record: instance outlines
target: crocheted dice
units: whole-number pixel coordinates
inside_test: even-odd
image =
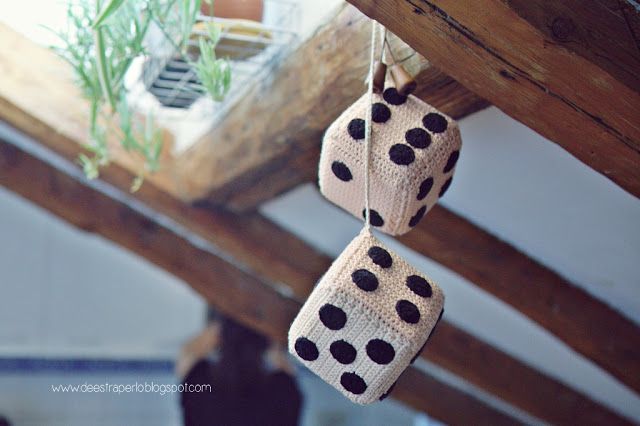
[[[455,121],[414,96],[403,97],[392,87],[386,89],[382,95],[374,94],[372,110],[372,133],[370,173],[371,225],[391,235],[399,235],[405,233],[418,224],[427,211],[443,196],[451,184],[455,166],[458,160],[461,146],[460,132]],[[365,94],[341,115],[326,131],[323,141],[319,170],[319,183],[322,194],[328,199],[358,217],[363,217],[364,201],[364,158],[365,120],[368,98]]]
[[[443,311],[444,295],[438,286],[385,247],[368,230],[363,230],[334,262],[313,291],[290,327],[288,341],[289,351],[302,361],[306,366],[353,401],[362,404],[371,403],[386,396],[399,376],[420,353]]]

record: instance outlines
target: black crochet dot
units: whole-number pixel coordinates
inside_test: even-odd
[[[451,171],[455,166],[459,158],[460,153],[457,149],[456,151],[452,152],[448,159],[446,164],[443,170],[443,173],[447,173]]]
[[[428,195],[432,188],[434,181],[433,177],[429,177],[423,181],[420,185],[419,191],[417,196],[417,200],[423,200]]]
[[[367,386],[364,380],[354,372],[346,372],[341,375],[340,382],[343,387],[348,391],[354,394],[359,395],[365,392],[367,388]]]
[[[390,148],[389,152],[389,156],[392,161],[396,164],[401,165],[408,165],[412,163],[415,159],[415,155],[413,149],[409,146],[402,144],[395,144]]]
[[[385,365],[390,363],[394,359],[395,355],[395,351],[392,345],[385,341],[380,339],[373,339],[368,342],[366,346],[366,350],[367,354],[371,360],[378,364]]]
[[[392,266],[393,261],[391,256],[388,251],[382,248],[383,247],[373,246],[368,251],[368,255],[374,263],[382,268],[388,268]]]
[[[396,311],[400,318],[404,321],[411,324],[415,324],[419,322],[420,316],[420,312],[416,306],[411,302],[407,300],[399,300],[396,305]]]
[[[423,206],[419,208],[419,209],[415,214],[414,216],[410,218],[409,225],[411,227],[415,227],[420,221],[423,217],[426,211],[426,206]]]
[[[376,103],[372,105],[372,121],[378,123],[384,123],[389,120],[391,116],[391,112],[389,108],[385,104],[381,103]]]
[[[425,128],[434,133],[440,133],[444,132],[447,128],[448,124],[446,119],[442,115],[435,113],[427,113],[423,118],[423,124]]]
[[[450,177],[442,186],[439,193],[439,197],[443,197],[449,188],[452,182],[452,177]]]
[[[376,227],[380,227],[384,225],[384,221],[380,214],[376,211],[372,209],[370,209],[370,216],[369,221],[371,225]],[[363,220],[365,217],[366,211],[364,210],[363,209],[362,214]]]
[[[394,382],[384,394],[380,396],[379,400],[381,401],[385,399],[390,395],[394,388],[396,384],[396,382]]]
[[[407,97],[402,95],[398,92],[396,88],[391,87],[386,89],[383,93],[383,97],[386,102],[392,105],[400,105],[406,102]]]
[[[339,330],[343,328],[346,323],[347,319],[346,313],[342,309],[331,304],[325,304],[320,308],[319,312],[319,316],[322,323],[328,328],[332,330]]]
[[[343,163],[338,161],[334,161],[331,166],[332,171],[337,178],[345,182],[351,181],[353,177],[349,168]]]
[[[359,118],[355,118],[350,121],[347,128],[349,134],[353,139],[357,140],[361,140],[365,138],[365,120]]]
[[[409,288],[412,291],[419,296],[426,298],[432,297],[432,290],[431,286],[427,280],[417,275],[409,275],[406,280],[406,284]]]
[[[358,269],[352,273],[351,277],[353,282],[361,289],[368,292],[375,291],[379,285],[377,277],[369,271],[365,269]]]
[[[357,353],[356,349],[352,345],[347,342],[343,340],[339,340],[333,342],[330,346],[330,352],[335,360],[342,364],[350,364],[355,360]]]
[[[313,361],[317,359],[319,355],[318,349],[315,343],[308,339],[304,337],[299,337],[296,341],[294,347],[296,352],[301,359],[308,361]]]
[[[409,130],[405,134],[405,139],[407,143],[415,148],[423,149],[428,147],[431,143],[431,138],[428,132],[421,128],[414,128]]]

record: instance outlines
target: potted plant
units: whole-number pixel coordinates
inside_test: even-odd
[[[125,76],[135,58],[148,53],[145,42],[149,28],[156,27],[171,37],[178,49],[185,49],[198,13],[202,6],[202,0],[73,0],[67,7],[68,31],[58,33],[63,45],[55,49],[73,68],[77,82],[90,105],[90,142],[86,147],[90,154],[80,154],[78,159],[88,178],[97,178],[100,168],[110,162],[110,151],[106,136],[115,134],[123,148],[131,155],[143,157],[143,164],[130,188],[135,191],[140,187],[146,173],[157,171],[162,147],[162,133],[155,125],[151,116],[142,119],[129,109]],[[215,57],[215,47],[219,34],[214,27],[210,26],[209,37],[199,39],[200,49],[203,53],[192,65],[203,85],[216,100],[225,96],[230,84],[230,68],[226,60]]]

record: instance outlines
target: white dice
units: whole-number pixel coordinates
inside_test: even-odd
[[[414,96],[403,97],[391,86],[385,90],[382,95],[374,94],[372,109],[372,132],[370,182],[371,209],[370,224],[393,236],[409,232],[445,193],[451,184],[455,167],[460,154],[461,142],[460,133],[456,122]],[[328,129],[324,137],[319,168],[319,183],[322,194],[328,199],[358,217],[362,218],[364,209],[364,157],[365,119],[368,99],[366,94],[342,114]]]
[[[386,396],[399,376],[421,351],[443,311],[444,295],[436,284],[382,245],[367,229],[351,242],[322,278],[293,322],[289,332],[289,350],[310,369],[356,403],[367,404]]]

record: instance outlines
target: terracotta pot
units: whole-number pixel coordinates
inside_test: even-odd
[[[214,16],[222,18],[237,19],[246,19],[261,22],[263,17],[263,13],[264,7],[263,0],[213,0],[213,4]],[[208,16],[211,16],[211,7],[203,0],[201,7],[201,13]]]

